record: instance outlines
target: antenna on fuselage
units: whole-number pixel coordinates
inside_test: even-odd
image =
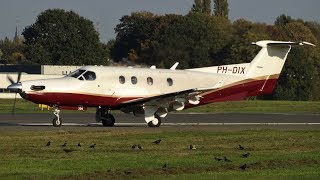
[[[177,62],[169,69],[171,70],[175,70],[176,68],[179,64],[179,62]]]

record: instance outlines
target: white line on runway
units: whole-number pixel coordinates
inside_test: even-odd
[[[320,123],[162,123],[163,126],[227,126],[246,125],[272,125],[270,126],[277,125],[320,125]],[[63,126],[102,126],[101,123],[90,123],[86,124],[82,123],[63,123]],[[17,125],[26,126],[52,126],[52,124],[50,123],[17,123]],[[147,126],[147,124],[145,123],[115,123],[115,126]]]

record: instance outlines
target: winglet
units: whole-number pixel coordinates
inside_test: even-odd
[[[179,64],[179,62],[177,62],[169,69],[171,70],[175,70],[176,68]]]
[[[303,41],[302,44],[304,45],[315,46],[313,47],[317,46],[313,44],[305,41]]]

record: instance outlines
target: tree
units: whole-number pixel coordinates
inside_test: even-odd
[[[229,10],[228,5],[228,0],[214,0],[214,15],[217,16],[222,17],[228,19]]]
[[[268,28],[267,25],[259,23],[253,23],[249,21],[243,19],[239,19],[233,23],[232,28],[233,26],[233,31],[231,40],[227,47],[220,53],[218,57],[220,57],[219,64],[230,64],[245,63],[245,62],[249,63],[255,56],[260,49],[255,46],[250,46],[251,43],[265,39],[269,39],[267,31]]]
[[[195,0],[191,10],[191,12],[196,12],[200,13],[211,14],[211,0]]]
[[[26,47],[25,52],[27,58],[36,63],[42,64],[65,65],[101,64],[107,64],[106,59],[107,53],[100,42],[98,32],[95,30],[92,22],[80,16],[72,11],[67,11],[60,9],[50,9],[41,13],[37,18],[35,23],[25,28],[22,34],[24,35]]]
[[[297,47],[293,47],[290,54],[289,54],[283,70],[279,79],[272,97],[274,99],[297,100],[311,100],[317,97],[312,94],[315,93],[315,89],[319,84],[317,83],[318,79],[318,71],[317,62],[317,58],[316,48],[304,47],[305,48]],[[280,16],[278,19],[279,21],[276,26],[279,31],[283,32],[283,40],[298,41],[307,41],[312,43],[316,43],[317,41],[316,37],[313,34],[310,29],[301,22],[296,21],[289,18],[284,18],[284,16]],[[290,19],[290,21],[284,20],[282,19]]]
[[[16,63],[17,63],[17,58],[15,57],[18,57],[17,54],[20,54],[22,58],[19,60],[25,60],[23,52],[24,47],[23,40],[24,39],[19,38],[19,37],[14,40],[10,40],[10,39],[6,37],[4,40],[0,40],[0,49],[2,53],[1,59],[0,63],[5,63],[3,64],[11,63],[9,64]],[[25,61],[21,63],[26,63]]]

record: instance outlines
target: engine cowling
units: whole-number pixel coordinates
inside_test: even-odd
[[[157,115],[162,118],[166,117],[168,113],[168,110],[165,108],[161,107],[154,113]]]

